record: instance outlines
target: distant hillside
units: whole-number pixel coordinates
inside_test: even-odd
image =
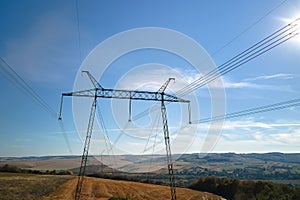
[[[261,154],[254,153],[248,154],[222,153],[212,153],[202,157],[197,154],[193,154],[173,155],[179,157],[174,164],[176,178],[178,186],[187,186],[198,178],[204,176],[210,176],[238,178],[244,180],[269,180],[300,185],[300,154],[267,153]],[[101,164],[100,157],[89,156],[88,161],[87,174],[115,173],[130,172],[129,175],[137,177],[141,179],[151,179],[157,182],[164,182],[168,180],[165,155],[122,155],[110,156],[104,155],[103,158],[104,163],[113,160],[114,165],[109,167]],[[76,174],[80,166],[80,162],[81,156],[46,156],[44,157],[6,158],[0,158],[0,166],[6,164],[14,165],[22,168],[44,170],[71,170]],[[143,173],[140,172],[155,170],[151,172]]]
[[[105,165],[97,164],[99,165],[90,165],[86,166],[86,171],[85,169],[86,174],[108,174],[112,173],[117,174],[122,173],[122,172],[116,169],[114,169]],[[80,169],[79,167],[77,168],[70,169],[74,174],[78,174]]]
[[[300,180],[300,154],[267,153],[265,154],[242,154],[226,153],[224,154],[209,154],[203,158],[199,158],[197,154],[184,155],[179,158],[176,162],[177,174],[187,175],[192,176],[197,175],[198,177],[203,176],[209,176],[226,177],[237,178],[245,180]]]

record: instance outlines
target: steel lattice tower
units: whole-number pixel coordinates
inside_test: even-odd
[[[131,104],[132,100],[157,101],[161,101],[161,111],[163,123],[163,129],[166,148],[168,170],[169,176],[170,187],[171,195],[171,200],[176,200],[176,194],[174,173],[172,157],[170,144],[170,140],[167,117],[167,112],[165,102],[174,102],[187,103],[189,112],[189,124],[191,121],[190,116],[190,101],[185,99],[179,98],[174,95],[168,94],[164,92],[171,80],[176,80],[173,78],[169,78],[161,87],[157,92],[146,91],[128,90],[123,90],[107,89],[103,88],[91,74],[87,71],[82,71],[87,74],[95,88],[86,90],[78,91],[67,93],[62,93],[59,120],[63,119],[62,118],[62,111],[63,97],[66,96],[89,97],[94,99],[91,108],[87,130],[86,138],[85,138],[83,154],[81,160],[80,170],[78,175],[78,179],[75,196],[75,200],[79,200],[81,193],[84,180],[86,166],[90,144],[90,140],[92,135],[94,121],[97,103],[97,98],[110,98],[125,99],[129,99],[129,120],[131,120]]]

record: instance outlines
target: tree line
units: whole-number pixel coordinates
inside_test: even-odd
[[[287,185],[264,181],[242,181],[238,179],[230,178],[205,177],[204,177],[201,177],[195,182],[190,185],[190,188],[195,190],[204,191],[216,194],[221,196],[229,200],[240,200],[242,199],[253,200],[300,200],[300,188],[294,188]]]
[[[44,171],[38,170],[27,169],[23,169],[13,165],[5,164],[4,166],[0,167],[0,172],[20,173],[33,174],[42,174],[59,175],[73,175],[73,172],[69,170],[58,170],[60,171],[54,170],[48,170]]]

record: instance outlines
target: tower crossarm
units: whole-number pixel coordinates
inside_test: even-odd
[[[175,78],[169,78],[161,87],[158,91],[160,93],[164,93],[164,92],[166,89],[168,85],[171,80],[175,81]]]
[[[82,71],[82,73],[86,73],[91,81],[95,88],[102,89],[102,87],[95,78],[91,75],[89,71]]]
[[[86,90],[82,90],[73,92],[63,93],[62,92],[62,96],[72,96],[87,97],[95,97],[95,93],[96,89],[88,89]]]
[[[147,91],[129,90],[125,90],[105,89],[101,88],[103,89],[93,88],[95,89],[91,89],[78,91],[68,93],[64,93],[61,95],[65,96],[69,96],[88,97],[94,97],[95,95],[95,91],[97,91],[96,96],[100,98],[113,98],[122,99],[141,100],[162,101],[162,95],[164,95],[164,101],[169,102],[175,102],[188,103],[191,101],[184,99],[183,99],[171,94],[157,92]]]

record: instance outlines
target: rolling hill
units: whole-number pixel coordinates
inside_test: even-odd
[[[174,162],[175,174],[178,186],[188,186],[200,177],[211,176],[237,178],[243,180],[267,180],[300,186],[300,153],[291,154],[277,153],[268,153],[260,154],[254,153],[246,154],[224,153],[211,153],[203,157],[196,154],[191,154],[175,155],[178,159]],[[166,183],[168,179],[165,160],[165,155],[117,155],[113,156],[103,155],[104,166],[101,164],[99,156],[89,156],[86,174],[105,174],[109,173],[126,175],[136,177],[140,179],[151,179],[156,182],[162,182]],[[76,175],[79,169],[81,156],[44,156],[42,157],[30,157],[10,158],[0,157],[0,167],[6,164],[17,166],[24,169],[39,170],[72,170]],[[114,161],[112,166],[105,166],[105,163],[109,163],[110,159]],[[144,173],[142,172],[148,169],[150,172]]]
[[[129,197],[130,200],[165,200],[170,198],[170,192],[169,187],[150,184],[122,181],[113,180],[87,177],[85,180],[82,191],[81,200],[107,200],[112,197]],[[44,200],[73,200],[77,182],[77,177],[61,185],[57,190],[43,199]],[[221,200],[222,198],[218,196],[209,193],[201,192],[183,188],[177,188],[177,200]]]

